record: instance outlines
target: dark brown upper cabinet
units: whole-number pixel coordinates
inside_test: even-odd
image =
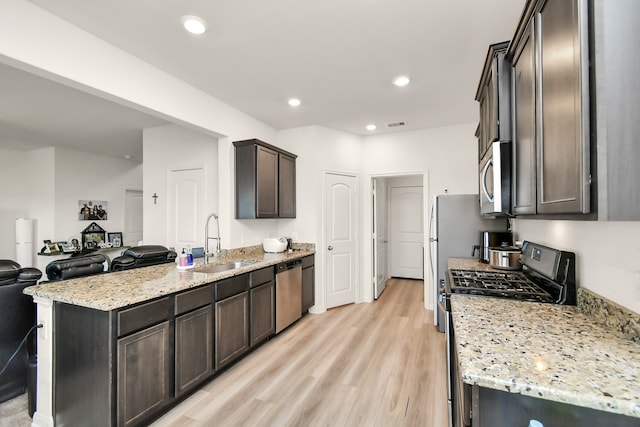
[[[511,141],[511,111],[510,107],[511,101],[510,90],[511,92],[510,66],[505,57],[509,42],[503,42],[490,45],[488,50],[479,84],[475,98],[479,103],[480,113],[479,127],[476,132],[479,142],[479,158],[483,157],[486,150],[494,141]]]
[[[236,219],[271,218],[296,218],[296,155],[280,149],[257,139],[234,141],[235,151],[236,212]]]
[[[513,214],[588,214],[591,210],[591,149],[589,103],[590,99],[587,0],[531,0],[527,4],[506,57],[512,62],[513,85],[512,98],[513,111],[512,148],[514,166],[512,208]]]

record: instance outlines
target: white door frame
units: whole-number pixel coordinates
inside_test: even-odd
[[[429,187],[428,170],[423,171],[414,171],[373,174],[370,175],[368,184],[369,188],[373,188],[373,180],[376,178],[397,178],[405,176],[413,176],[420,175],[423,179],[423,223],[425,224],[424,231],[423,242],[425,249],[429,248],[428,229],[425,225],[429,223],[429,202],[430,196]],[[435,306],[433,299],[433,286],[432,279],[428,271],[429,259],[429,251],[424,249],[423,254],[423,274],[424,280],[423,301],[425,309],[429,310],[433,310]],[[371,194],[369,196],[369,206],[373,206],[374,200]],[[371,242],[371,233],[369,233],[367,239]],[[373,221],[373,212],[370,212],[371,221]],[[373,282],[369,281],[369,285],[376,286]],[[374,260],[371,258],[371,265],[373,265]],[[372,295],[375,291],[372,287]]]
[[[356,293],[355,302],[357,303],[361,301],[360,276],[360,232],[360,198],[359,177],[358,173],[324,169],[322,179],[322,195],[323,199],[322,208],[322,226],[321,247],[319,252],[316,248],[316,256],[321,254],[322,262],[320,265],[326,266],[327,260],[326,253],[326,249],[328,245],[327,238],[327,231],[326,227],[327,223],[326,211],[327,203],[326,193],[327,177],[328,174],[342,175],[355,178],[355,222],[355,255],[356,265],[354,270],[356,285],[355,283]],[[321,312],[326,311],[327,303],[327,286],[326,267],[321,269],[322,295],[323,299]]]

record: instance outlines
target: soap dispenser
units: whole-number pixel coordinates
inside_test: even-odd
[[[179,266],[184,267],[186,267],[188,264],[188,260],[187,255],[184,248],[182,248],[182,251],[179,258]]]

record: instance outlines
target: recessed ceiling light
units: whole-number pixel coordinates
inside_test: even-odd
[[[288,104],[293,107],[296,107],[300,105],[301,103],[302,102],[298,99],[296,98],[292,98],[288,100]]]
[[[402,87],[408,85],[410,81],[410,78],[407,76],[399,76],[393,79],[393,84],[399,87]]]
[[[377,128],[375,124],[370,124],[366,126],[366,129],[370,131],[373,131],[377,129],[375,128]]]
[[[207,29],[207,24],[205,20],[199,17],[191,15],[186,15],[181,18],[181,21],[185,29],[189,32],[193,34],[198,34],[196,35],[203,34]]]

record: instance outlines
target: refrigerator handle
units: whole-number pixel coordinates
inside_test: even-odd
[[[435,201],[431,206],[429,222],[429,243],[437,242],[437,238],[433,236],[433,231],[435,211]],[[433,276],[434,271],[433,252],[433,245],[430,245],[429,249],[430,261],[430,271]],[[433,285],[436,286],[436,284]]]

